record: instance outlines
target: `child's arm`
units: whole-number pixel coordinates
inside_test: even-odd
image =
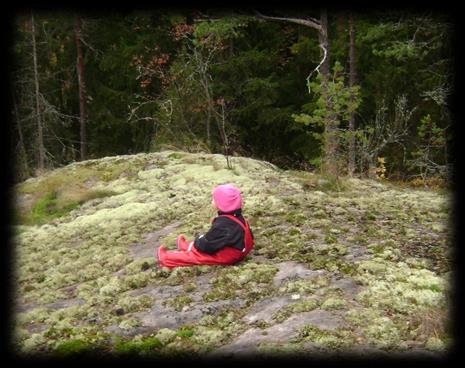
[[[204,253],[213,254],[224,247],[226,244],[226,242],[229,232],[227,228],[221,227],[215,222],[210,229],[205,235],[201,235],[195,238],[194,245],[196,249]]]

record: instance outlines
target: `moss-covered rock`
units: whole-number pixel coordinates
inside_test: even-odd
[[[190,327],[190,337],[176,336],[176,330],[161,332],[161,339],[146,342],[161,354],[201,351],[203,347],[226,343],[244,330],[243,313],[269,298],[289,298],[289,304],[281,308],[267,323],[276,323],[288,320],[297,313],[307,313],[318,307],[343,315],[354,330],[320,333],[320,345],[335,349],[359,340],[387,350],[415,338],[415,344],[439,352],[447,340],[447,332],[439,325],[428,329],[422,317],[434,313],[445,316],[450,290],[450,280],[445,274],[451,266],[449,215],[451,202],[446,193],[405,188],[358,178],[341,178],[336,182],[309,172],[284,171],[266,162],[242,157],[232,157],[234,170],[227,170],[225,156],[217,154],[165,151],[155,153],[111,157],[74,163],[15,186],[19,225],[13,227],[18,305],[19,312],[15,315],[15,341],[21,350],[30,352],[57,349],[80,350],[79,341],[94,343],[111,340],[102,332],[109,326],[120,326],[114,331],[128,335],[151,327],[137,317],[159,306],[181,313],[193,310],[199,313],[202,304],[214,314],[201,318]],[[254,231],[255,249],[244,261],[232,266],[200,266],[173,269],[157,269],[152,255],[159,244],[175,250],[175,239],[180,232],[191,238],[208,230],[210,218],[216,215],[210,204],[211,191],[216,185],[230,182],[241,188],[244,200],[243,211]],[[284,282],[273,283],[279,266],[292,261],[308,270],[320,270],[325,274],[314,277],[298,273]],[[332,284],[343,276],[358,282],[357,288],[346,288],[343,295],[335,292]],[[298,350],[318,332],[308,330],[300,342],[283,341],[283,346]],[[140,340],[128,340],[126,350],[146,350],[141,336]],[[223,313],[219,305],[241,301],[233,314]],[[377,328],[364,323],[362,318],[379,322]]]

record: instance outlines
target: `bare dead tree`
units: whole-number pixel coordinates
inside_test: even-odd
[[[217,116],[217,121],[218,127],[223,144],[223,151],[226,158],[227,164],[227,169],[233,169],[232,163],[230,155],[231,153],[230,148],[230,144],[228,135],[226,131],[226,112],[225,103],[224,99],[220,99],[219,104],[216,104],[220,106],[220,111],[214,111]]]
[[[207,130],[207,146],[211,147],[211,126],[212,120],[216,120],[218,129],[223,145],[223,152],[226,158],[228,168],[232,170],[232,163],[230,159],[230,145],[226,128],[226,109],[225,102],[223,98],[214,99],[214,94],[212,84],[212,77],[210,72],[212,61],[220,49],[219,45],[214,42],[205,47],[201,47],[188,43],[188,48],[192,56],[191,60],[193,68],[193,72],[187,77],[195,83],[200,85],[203,91],[206,102],[207,110],[206,126]],[[203,41],[205,45],[212,36],[208,35]],[[230,46],[229,53],[231,54],[232,51]]]
[[[208,70],[209,68],[209,61],[216,49],[217,48],[212,49],[206,59],[203,58],[200,51],[197,47],[193,47],[192,50],[196,66],[197,66],[197,73],[199,76],[199,80],[202,87],[204,91],[207,102],[207,115],[206,122],[207,144],[210,148],[211,144],[211,121],[214,108],[213,107],[213,96],[211,84],[211,77]]]
[[[381,151],[389,144],[395,143],[403,146],[404,139],[408,136],[409,122],[412,115],[416,108],[414,107],[410,109],[407,106],[407,98],[403,95],[394,100],[394,116],[390,119],[387,114],[388,109],[383,102],[376,112],[375,119],[368,129],[358,131],[358,138],[357,142],[360,160],[360,172],[365,172],[364,168],[368,165],[368,176],[373,179],[376,175],[376,161]]]
[[[421,147],[421,154],[415,158],[409,161],[409,164],[418,169],[419,169],[420,173],[416,175],[413,175],[413,177],[420,177],[425,187],[428,187],[428,179],[437,176],[443,179],[451,180],[452,168],[450,164],[441,164],[437,162],[434,158],[434,151],[436,147],[426,145]]]
[[[212,86],[212,78],[210,72],[212,61],[219,50],[219,46],[214,43],[210,43],[209,46],[204,47],[192,44],[188,41],[187,46],[191,56],[189,57],[188,62],[192,67],[192,71],[187,78],[187,79],[195,84],[199,84],[202,89],[206,104],[206,127],[207,147],[211,148],[211,128],[212,120],[218,115],[214,105],[214,92]],[[207,44],[211,36],[208,36],[202,43]]]

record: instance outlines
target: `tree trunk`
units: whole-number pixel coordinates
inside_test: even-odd
[[[225,127],[225,106],[224,101],[220,104],[221,108],[221,125],[219,122],[218,124],[220,132],[221,137],[223,141],[224,154],[226,158],[227,163],[227,167],[228,169],[232,169],[233,168],[230,160],[229,154],[230,156],[230,151],[229,142]]]
[[[78,81],[79,93],[80,115],[80,146],[81,160],[85,160],[87,156],[87,147],[86,116],[86,92],[84,74],[84,67],[82,49],[81,39],[82,21],[78,15],[75,20],[75,38],[77,54],[77,69]]]
[[[18,171],[19,171],[18,176],[21,181],[29,176],[29,171],[28,160],[25,148],[23,135],[21,123],[17,108],[16,99],[13,91],[12,97],[14,117],[16,122],[16,126],[18,131],[19,143],[18,141],[20,157],[16,161],[17,165],[19,162],[21,165]]]
[[[36,38],[35,31],[35,23],[33,14],[31,14],[31,32],[32,38],[33,56],[34,78],[35,90],[36,110],[38,133],[38,138],[37,142],[38,146],[38,170],[43,171],[45,164],[45,152],[43,140],[43,129],[40,102],[40,95],[38,71],[37,62]]]
[[[326,88],[329,77],[329,59],[328,40],[327,17],[327,13],[325,9],[321,10],[320,21],[321,27],[319,33],[319,39],[320,47],[324,48],[327,53],[326,57],[321,66],[321,71],[324,83]]]
[[[207,101],[207,110],[206,125],[207,145],[210,150],[211,147],[211,122],[213,106],[213,102],[211,98],[211,94],[210,87],[208,79],[208,74],[207,70],[208,66],[206,65],[202,54],[194,47],[194,55],[198,64],[200,78],[200,82],[203,88],[205,93],[205,97]]]
[[[327,122],[326,120],[325,125],[322,172],[336,178],[338,175],[338,167],[336,158],[337,142],[335,122],[336,121],[332,113],[332,106],[328,90],[328,84],[330,75],[329,60],[328,32],[327,19],[327,13],[325,9],[321,9],[320,19],[319,41],[321,49],[326,50],[326,57],[321,65],[322,85],[322,92],[328,114]]]
[[[352,87],[357,83],[356,69],[355,48],[355,32],[352,12],[349,17],[349,36],[350,40],[349,59],[349,86]],[[355,165],[355,113],[354,111],[350,113],[349,124],[349,147],[348,168],[348,172],[351,177],[354,173]],[[353,96],[351,96],[351,100],[353,101]]]
[[[206,123],[207,135],[207,145],[210,150],[211,147],[211,131],[210,133],[211,127],[211,120],[213,107],[212,103],[211,96],[208,84],[208,81],[205,80],[204,85],[205,83],[205,92],[207,100],[208,105],[207,112],[207,119]]]

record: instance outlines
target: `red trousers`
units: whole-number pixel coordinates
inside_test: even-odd
[[[193,245],[193,241],[188,242],[183,235],[179,235],[176,242],[178,250],[170,251],[161,246],[157,250],[158,261],[160,266],[171,268],[181,266],[204,265],[229,265],[237,263],[247,255],[253,247],[253,240],[248,225],[244,225],[238,220],[232,216],[228,215],[221,215],[231,219],[241,225],[245,232],[244,240],[245,246],[244,250],[242,251],[232,247],[225,247],[213,254],[209,254],[198,251]]]
[[[182,266],[203,265],[228,265],[233,264],[241,260],[244,256],[244,252],[231,247],[226,247],[213,254],[209,254],[198,251],[192,244],[189,251],[188,249],[191,242],[186,241],[183,235],[179,235],[177,240],[178,250],[169,251],[162,246],[158,247],[158,261],[161,267],[162,266],[170,268]]]

